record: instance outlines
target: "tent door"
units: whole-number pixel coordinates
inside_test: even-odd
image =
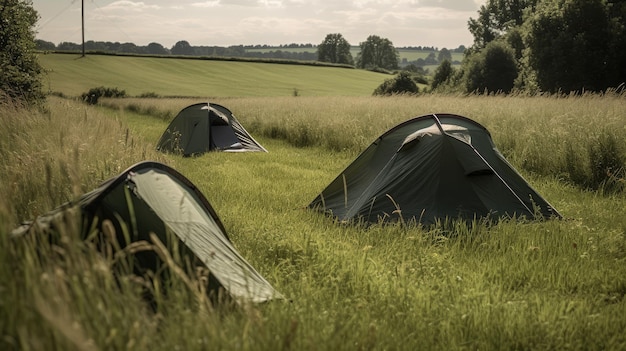
[[[236,135],[232,129],[229,125],[221,125],[217,126],[213,125],[210,129],[210,138],[212,147],[218,149],[241,148],[241,145]]]

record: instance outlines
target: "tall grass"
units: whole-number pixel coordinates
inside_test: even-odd
[[[626,106],[625,92],[608,92],[604,94],[595,94],[535,97],[523,96],[456,96],[426,95],[418,97],[289,97],[269,98],[217,98],[213,101],[230,108],[252,134],[286,141],[296,147],[319,146],[331,151],[347,151],[356,155],[388,129],[410,118],[432,113],[454,113],[474,119],[490,130],[496,146],[510,162],[525,172],[558,177],[575,185],[593,190],[622,191],[626,158],[626,146],[621,142],[626,124],[624,113]],[[161,117],[169,121],[184,107],[199,99],[113,99],[103,102],[108,106]]]
[[[4,349],[170,349],[309,350],[522,349],[599,350],[626,348],[626,300],[626,244],[623,194],[581,190],[554,169],[568,158],[562,150],[571,149],[586,158],[594,125],[605,124],[619,141],[625,134],[617,126],[624,121],[623,96],[602,96],[556,98],[427,96],[420,98],[299,98],[237,98],[219,99],[270,152],[237,154],[211,153],[190,159],[154,153],[154,146],[169,120],[128,111],[124,104],[152,102],[123,99],[115,110],[50,99],[49,114],[3,106],[0,134],[0,153],[12,162],[3,163],[0,175],[1,208],[0,249],[0,347]],[[60,251],[32,242],[10,240],[7,233],[19,220],[44,211],[146,157],[171,164],[204,192],[224,223],[237,250],[289,300],[215,311],[198,308],[193,292],[178,281],[156,314],[147,310],[135,283],[124,280],[117,285],[108,261],[69,233]],[[456,227],[452,236],[437,228],[430,230],[399,225],[362,227],[342,225],[304,208],[364,146],[392,126],[411,117],[432,112],[455,112],[480,121],[491,131],[498,147],[568,220],[533,222],[503,221],[493,226]],[[189,104],[181,100],[153,101],[155,111],[176,111]],[[274,139],[268,126],[285,128],[284,136]],[[307,143],[297,144],[305,138],[297,135],[303,125],[309,127]],[[30,195],[20,194],[14,183],[29,189]],[[46,166],[50,168],[50,193],[45,178]],[[77,174],[61,171],[63,162]]]
[[[0,189],[0,198],[11,199],[12,219],[27,218],[41,214],[93,188],[104,180],[120,172],[134,163],[146,159],[164,160],[163,156],[135,138],[122,120],[106,116],[81,104],[57,98],[50,98],[48,110],[44,112],[26,109],[19,106],[3,106],[0,110],[0,157],[4,160],[0,165],[2,176],[2,185]]]

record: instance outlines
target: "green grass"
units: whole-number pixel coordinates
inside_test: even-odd
[[[88,55],[82,58],[78,55],[60,54],[41,54],[38,59],[47,72],[43,86],[47,91],[65,94],[67,96],[79,96],[92,88],[101,86],[125,90],[128,95],[137,96],[148,93],[155,93],[160,96],[205,97],[254,96],[340,96],[370,95],[389,75],[361,70],[330,67],[320,67],[301,65],[191,59],[98,55]]]
[[[564,164],[566,145],[577,145],[572,152],[585,161],[589,148],[603,132],[624,139],[624,96],[607,94],[560,98],[484,96],[480,97],[435,96],[378,98],[364,97],[223,97],[214,101],[228,106],[251,133],[270,153],[209,153],[193,159],[158,154],[153,147],[175,112],[195,99],[124,99],[105,102],[109,107],[92,107],[52,97],[46,114],[9,106],[0,108],[0,234],[0,347],[4,349],[152,349],[324,350],[509,349],[613,350],[626,349],[626,278],[625,194],[584,190],[558,171]],[[161,302],[158,315],[148,312],[141,301],[137,287],[127,276],[115,285],[110,263],[69,234],[62,249],[50,250],[40,243],[10,240],[6,234],[21,220],[29,219],[91,188],[134,163],[150,158],[169,164],[187,177],[205,194],[224,223],[237,250],[290,301],[274,301],[267,304],[208,310],[198,305],[192,289],[174,280],[173,295]],[[533,223],[503,222],[491,227],[457,227],[452,237],[440,231],[396,226],[364,228],[340,225],[304,208],[362,149],[393,125],[414,116],[441,111],[458,113],[476,119],[490,130],[498,147],[528,180],[567,219]],[[152,116],[135,112],[150,111]]]

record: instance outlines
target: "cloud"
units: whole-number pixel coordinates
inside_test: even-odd
[[[440,8],[464,12],[469,11],[476,11],[479,6],[478,3],[484,3],[484,1],[468,0],[456,0],[452,1],[446,0],[418,0],[414,1],[417,7],[431,7]]]
[[[148,5],[143,2],[136,2],[125,0],[121,0],[119,1],[115,1],[103,7],[99,8],[99,11],[107,11],[105,12],[114,11],[129,11],[140,12],[148,10],[157,10],[161,7],[157,5]]]
[[[263,44],[274,45],[290,43],[320,43],[328,33],[341,33],[353,46],[363,41],[370,35],[378,35],[389,39],[397,46],[433,46],[448,47],[471,44],[472,39],[467,27],[468,18],[477,16],[478,7],[487,0],[250,0],[99,0],[100,4],[95,1],[86,2],[86,25],[90,40],[117,41],[130,41],[140,45],[151,42],[157,42],[170,48],[178,40],[186,40],[195,45],[216,45]],[[33,0],[35,8],[42,16],[41,39],[59,42],[80,40],[80,5],[75,2],[57,20],[58,7],[48,0]],[[47,18],[55,21],[45,22]]]
[[[207,8],[216,7],[220,5],[221,1],[219,0],[210,0],[212,1],[208,1],[192,3],[190,6],[195,7],[203,8]],[[185,8],[183,7],[182,7],[180,8]]]

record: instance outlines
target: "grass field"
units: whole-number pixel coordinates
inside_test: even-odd
[[[614,187],[587,188],[582,180],[594,178],[599,154],[625,158],[626,104],[623,93],[550,97],[502,96],[436,96],[375,98],[368,96],[245,96],[244,90],[211,100],[229,107],[250,133],[268,149],[269,153],[228,154],[214,152],[190,159],[161,154],[154,149],[157,140],[178,110],[200,99],[105,99],[100,106],[88,106],[70,99],[49,97],[47,112],[37,112],[10,105],[0,107],[0,237],[0,350],[48,349],[81,350],[111,349],[336,350],[496,350],[508,349],[571,350],[626,350],[626,237],[626,201],[618,172]],[[197,302],[194,290],[175,279],[173,293],[158,306],[158,314],[146,309],[134,280],[114,278],[112,263],[71,236],[51,253],[29,241],[13,241],[6,234],[22,220],[29,219],[87,191],[136,162],[148,159],[164,162],[185,175],[206,195],[225,225],[236,249],[288,300],[256,305],[210,307]],[[493,226],[457,227],[451,237],[440,230],[398,226],[346,227],[304,207],[375,138],[394,125],[412,117],[433,112],[457,113],[477,120],[489,129],[498,148],[538,191],[560,212],[566,219],[531,223],[504,221]],[[164,95],[162,83],[145,81],[143,88]],[[123,79],[117,78],[110,83],[119,86]]]
[[[148,93],[157,93],[162,96],[194,96],[208,98],[234,96],[291,96],[295,94],[306,96],[347,96],[370,95],[389,75],[354,69],[297,65],[187,59],[165,59],[161,58],[93,55],[82,56],[67,54],[41,54],[38,59],[47,72],[43,87],[48,91],[60,93],[70,96],[79,96],[92,88],[101,86],[123,90],[130,96],[137,96]]]

